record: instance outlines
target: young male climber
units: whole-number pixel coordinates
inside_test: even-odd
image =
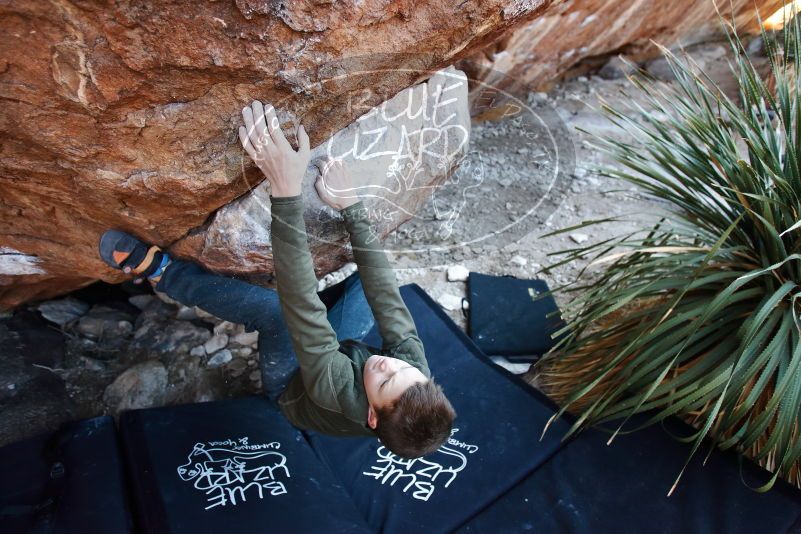
[[[242,111],[244,122],[238,133],[244,149],[263,173],[271,188],[272,244],[277,291],[207,272],[197,265],[169,257],[156,246],[150,246],[123,231],[109,230],[101,237],[98,250],[108,265],[151,281],[155,289],[188,306],[196,306],[224,320],[244,324],[248,331],[258,330],[264,392],[276,399],[284,415],[297,427],[340,436],[376,436],[390,451],[403,458],[416,458],[434,451],[449,438],[456,413],[439,385],[431,378],[423,347],[410,314],[401,298],[393,270],[369,226],[365,206],[357,199],[339,197],[333,192],[347,190],[352,183],[339,162],[328,161],[316,163],[321,171],[314,188],[324,202],[341,213],[350,237],[359,275],[348,277],[342,298],[328,311],[316,293],[317,286],[303,218],[302,180],[310,159],[309,138],[302,125],[298,130],[298,151],[294,150],[284,136],[272,106],[256,101]],[[372,327],[374,317],[383,341],[382,350],[374,349],[358,341]]]

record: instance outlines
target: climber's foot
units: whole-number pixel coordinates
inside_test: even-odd
[[[125,232],[116,230],[107,230],[101,237],[99,244],[99,253],[104,262],[113,268],[121,270],[126,273],[132,273],[136,275],[134,282],[139,283],[146,278],[155,285],[160,279],[165,269],[170,262],[170,257],[157,246],[149,246],[135,237]]]

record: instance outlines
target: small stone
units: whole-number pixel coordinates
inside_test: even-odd
[[[16,385],[12,383],[7,385],[7,389],[12,390],[14,390],[16,387]]]
[[[140,295],[136,295],[129,297],[128,302],[140,310],[144,311],[157,297],[153,295],[149,294],[142,294]]]
[[[256,382],[260,382],[261,380],[261,374],[260,370],[254,370],[256,371],[252,371],[249,375],[249,379],[252,381]]]
[[[450,282],[464,282],[468,280],[469,274],[469,269],[462,265],[452,265],[447,268],[447,280]]]
[[[122,338],[129,336],[133,331],[132,316],[126,313],[110,307],[101,305],[95,305],[89,312],[81,317],[78,321],[76,327],[77,332],[92,339],[110,339],[115,337]]]
[[[585,234],[581,233],[570,233],[569,236],[571,240],[578,244],[581,244],[585,242],[589,239],[589,236]]]
[[[176,318],[180,320],[186,320],[190,321],[198,318],[197,314],[194,307],[181,306],[176,314]]]
[[[236,330],[236,325],[228,321],[224,321],[216,325],[213,329],[214,334],[226,334],[226,335],[230,334]]]
[[[628,75],[633,73],[636,69],[636,65],[628,64],[619,56],[614,56],[600,69],[599,74],[600,77],[606,80],[613,80],[625,78]]]
[[[133,325],[130,321],[121,320],[123,321],[118,321],[116,331],[121,335],[125,337],[129,336],[133,331]]]
[[[513,363],[509,361],[505,358],[497,356],[491,356],[490,358],[493,362],[495,364],[509,371],[514,374],[523,374],[529,371],[531,364],[529,363]]]
[[[89,311],[90,305],[72,297],[68,297],[63,299],[47,301],[40,304],[37,308],[44,318],[60,326],[63,326],[68,323],[81,317]]]
[[[671,81],[675,80],[675,75],[672,70],[669,62],[664,56],[660,56],[649,61],[646,65],[646,71],[654,77],[663,81]]]
[[[214,368],[219,367],[227,363],[232,361],[233,357],[231,351],[227,349],[223,349],[211,356],[208,361],[206,365],[210,368]]]
[[[202,357],[206,355],[207,354],[205,349],[203,345],[200,345],[195,347],[190,350],[190,355],[194,357]]]
[[[236,356],[242,357],[246,357],[249,356],[253,353],[253,349],[252,348],[248,346],[243,347],[232,350]]]
[[[454,311],[460,309],[462,302],[462,298],[458,296],[452,294],[446,293],[437,298],[437,302],[445,309],[449,311]]]
[[[746,50],[748,57],[757,56],[765,57],[767,55],[765,53],[766,49],[763,38],[760,36],[752,39],[748,44]]]
[[[228,341],[228,335],[223,333],[221,334],[217,334],[213,336],[204,343],[204,348],[208,354],[212,354],[222,349],[227,345]]]
[[[231,342],[238,345],[243,346],[248,346],[254,348],[256,348],[258,344],[258,331],[251,332],[243,332],[235,335],[231,338]]]
[[[124,410],[144,408],[162,404],[164,399],[168,381],[168,373],[163,364],[156,360],[151,360],[136,365],[126,370],[113,381],[106,389],[103,396],[105,402],[114,414]]]
[[[522,267],[526,266],[528,262],[529,261],[525,258],[519,255],[515,255],[510,259],[510,263],[517,266]]]

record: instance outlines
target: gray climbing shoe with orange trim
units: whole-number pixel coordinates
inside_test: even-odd
[[[107,264],[113,268],[137,275],[136,283],[146,278],[151,279],[159,277],[170,260],[168,255],[155,245],[148,245],[135,237],[125,232],[117,230],[108,230],[101,236],[98,249],[100,257]]]

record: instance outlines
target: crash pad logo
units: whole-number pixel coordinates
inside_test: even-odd
[[[197,443],[187,457],[187,462],[177,468],[178,475],[183,481],[192,483],[194,488],[203,493],[207,502],[206,510],[219,506],[235,506],[250,499],[262,499],[268,496],[276,496],[286,494],[287,490],[284,482],[290,475],[285,456],[278,451],[281,445],[277,442],[258,444],[249,444],[249,438],[244,437],[235,440],[211,441],[204,443]]]
[[[402,492],[417,500],[428,501],[437,488],[448,488],[468,465],[468,456],[478,452],[478,446],[460,441],[452,437],[460,430],[455,428],[446,444],[442,445],[436,452],[423,458],[411,459],[404,459],[397,456],[381,445],[376,451],[377,457],[375,463],[363,475],[373,478],[381,484],[399,488]]]

